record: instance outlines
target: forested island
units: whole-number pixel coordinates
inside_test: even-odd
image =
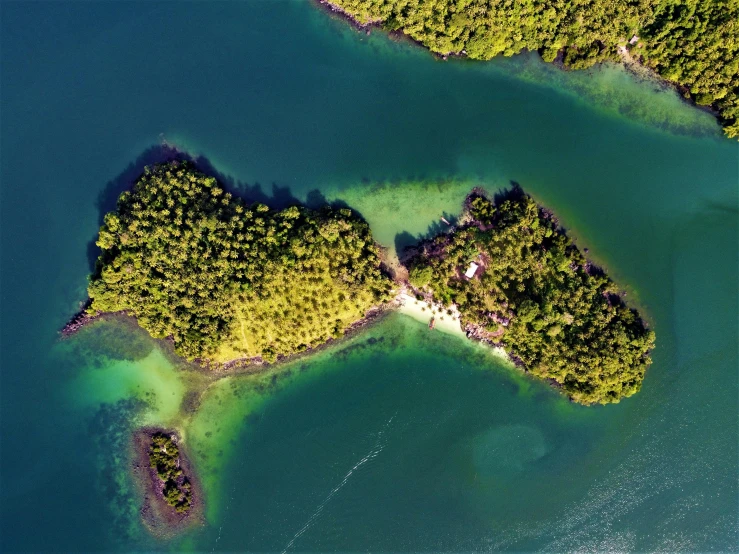
[[[315,211],[295,206],[276,212],[261,204],[250,205],[222,189],[215,179],[198,171],[190,162],[174,161],[147,168],[131,191],[121,194],[116,211],[106,214],[97,242],[102,250],[88,288],[89,298],[88,317],[120,312],[132,317],[155,338],[168,339],[179,355],[209,369],[276,361],[329,342],[411,288],[416,294],[459,313],[464,331],[472,338],[503,347],[522,368],[559,386],[572,400],[584,404],[616,402],[639,391],[655,339],[636,311],[625,305],[615,284],[599,269],[586,260],[552,216],[516,187],[495,204],[478,191],[468,197],[461,223],[446,232],[420,243],[406,260],[408,280],[393,282],[384,270],[368,224],[347,208]],[[86,323],[84,319],[71,322],[72,333]],[[188,498],[178,491],[177,506],[185,506]]]
[[[574,401],[585,404],[617,402],[638,392],[650,361],[650,352],[654,345],[654,333],[647,328],[637,312],[625,305],[615,284],[598,268],[586,260],[560,227],[552,214],[539,206],[519,188],[513,188],[495,204],[478,191],[469,196],[460,225],[450,233],[443,233],[420,244],[408,261],[410,283],[420,292],[427,292],[443,305],[456,305],[468,335],[487,342],[503,346],[509,355],[532,374],[555,383]]]
[[[97,242],[102,251],[88,288],[90,303],[87,313],[123,312],[132,316],[155,338],[170,338],[177,354],[210,366],[241,359],[270,361],[315,347],[341,334],[389,298],[392,281],[381,272],[378,251],[367,224],[348,209],[323,208],[320,212],[294,206],[277,212],[262,204],[249,205],[222,189],[214,179],[196,170],[190,162],[174,161],[146,169],[131,191],[122,193],[116,211],[106,215]]]
[[[175,432],[156,428],[142,428],[135,433],[133,438],[135,453],[134,473],[142,490],[143,501],[141,511],[142,519],[149,530],[157,536],[167,536],[186,527],[200,522],[203,515],[203,504],[202,493],[197,483],[191,466],[179,444],[179,438]]]
[[[538,51],[546,62],[558,60],[567,68],[582,69],[607,60],[637,60],[665,80],[676,85],[682,94],[699,105],[710,106],[715,110],[727,136],[739,138],[739,0],[557,0],[550,2],[535,0],[508,1],[492,0],[325,0],[329,4],[362,25],[378,25],[387,30],[401,32],[439,55],[463,55],[473,59],[487,60],[499,55],[511,56],[524,50]]]

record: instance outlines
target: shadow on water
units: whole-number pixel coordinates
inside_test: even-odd
[[[425,232],[415,236],[406,231],[396,234],[394,241],[395,251],[398,258],[402,263],[415,253],[415,247],[421,243],[432,238],[450,231],[456,226],[459,216],[451,214],[447,212],[442,212],[443,219],[431,223]]]
[[[125,168],[118,176],[108,182],[95,201],[95,205],[98,211],[98,225],[102,226],[104,215],[116,209],[118,199],[123,192],[129,190],[143,173],[146,166],[177,160],[191,162],[197,170],[216,179],[223,189],[251,204],[262,203],[273,209],[279,210],[292,206],[302,206],[313,209],[319,209],[327,205],[335,209],[350,207],[343,201],[339,200],[329,202],[318,189],[310,190],[304,203],[294,196],[289,186],[281,186],[273,181],[270,194],[265,193],[260,183],[250,184],[220,172],[207,157],[202,155],[194,157],[165,142],[148,148]],[[87,255],[90,272],[94,273],[98,270],[97,263],[101,250],[94,239],[87,244]],[[351,209],[357,216],[364,220],[360,212]]]
[[[500,189],[494,193],[492,200],[496,206],[507,200],[521,200],[526,194],[521,186],[518,182],[510,180],[511,188]],[[473,189],[473,194],[480,194],[483,196],[488,196],[483,189]]]
[[[415,237],[410,233],[404,230],[403,232],[396,234],[394,241],[395,249],[396,253],[401,261],[403,260],[403,254],[410,248],[414,246],[419,242],[419,238]]]
[[[396,234],[394,242],[396,254],[401,262],[407,261],[415,252],[418,245],[439,235],[447,233],[453,230],[459,222],[460,214],[451,214],[444,211],[439,220],[431,223],[425,232],[415,236],[406,231]],[[495,205],[499,205],[507,200],[521,200],[526,194],[518,182],[511,180],[510,187],[499,189],[491,195],[485,188],[477,187],[472,189],[465,201],[465,207],[470,197],[481,196],[492,201]]]
[[[146,166],[177,159],[186,159],[188,158],[176,149],[166,144],[149,147],[133,161],[116,177],[108,182],[96,199],[95,204],[98,211],[98,226],[102,225],[105,214],[116,209],[117,201],[121,193],[131,188],[132,184],[142,175]],[[96,238],[87,244],[87,255],[90,272],[96,272],[96,263],[101,252],[100,248],[96,244]]]

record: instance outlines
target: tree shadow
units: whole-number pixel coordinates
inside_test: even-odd
[[[502,188],[493,193],[492,202],[497,206],[507,200],[516,201],[522,199],[526,194],[521,186],[518,182],[511,180],[510,183],[510,188]],[[484,189],[475,187],[468,197],[471,198],[475,196],[481,196],[490,199],[489,194]]]
[[[281,186],[274,182],[271,185],[271,195],[265,193],[260,183],[256,182],[252,184],[237,179],[218,170],[207,157],[202,155],[195,157],[186,156],[186,160],[190,161],[197,170],[216,179],[221,187],[228,192],[243,199],[249,204],[260,203],[271,206],[269,208],[280,210],[291,206],[302,205],[301,201],[294,196],[289,186]]]
[[[460,214],[451,214],[447,212],[443,212],[439,220],[431,222],[426,231],[416,236],[406,231],[396,234],[394,243],[398,259],[403,263],[412,257],[418,250],[419,245],[439,235],[448,233],[454,230],[459,222]],[[492,194],[480,187],[474,187],[465,200],[465,208],[471,199],[480,196],[491,201],[496,205],[508,200],[520,200],[526,195],[519,183],[510,180],[511,188],[502,188]]]
[[[394,243],[396,254],[401,263],[407,260],[411,254],[410,250],[415,248],[415,246],[419,243],[419,239],[406,231],[404,231],[395,235]]]
[[[455,227],[459,217],[443,211],[442,215],[443,219],[430,223],[427,229],[424,233],[415,236],[407,231],[404,231],[395,235],[394,243],[396,255],[401,263],[405,263],[409,259],[417,252],[419,245],[426,241],[430,240],[439,235],[451,232]]]
[[[96,198],[95,205],[98,211],[98,226],[102,226],[104,215],[116,209],[118,199],[122,192],[130,189],[132,184],[142,175],[146,166],[179,159],[183,160],[188,159],[186,155],[166,143],[162,143],[148,148],[125,168],[118,176],[108,182]],[[94,274],[97,270],[97,260],[101,253],[101,249],[96,245],[96,238],[87,244],[87,254],[89,269]]]
[[[104,188],[98,195],[95,205],[99,213],[98,222],[101,226],[105,214],[115,209],[117,205],[117,201],[121,193],[130,189],[131,185],[142,175],[146,166],[174,160],[185,160],[189,158],[175,148],[166,144],[156,145],[148,148],[125,168],[117,177],[109,181]]]
[[[436,236],[447,232],[451,230],[453,226],[445,224],[440,220],[431,223],[424,234],[420,235],[420,240],[427,240],[432,238]],[[447,221],[451,221],[448,218]]]
[[[257,182],[251,184],[237,179],[218,170],[206,156],[192,156],[163,141],[161,144],[148,147],[116,177],[108,182],[96,198],[95,206],[98,211],[98,226],[103,225],[104,215],[116,209],[118,199],[123,192],[129,190],[142,175],[146,167],[172,161],[188,161],[199,171],[215,178],[223,189],[251,204],[258,203],[268,205],[271,209],[278,210],[293,206],[302,206],[316,210],[326,206],[336,209],[350,208],[342,199],[328,202],[324,195],[317,189],[310,191],[305,202],[298,199],[292,192],[289,186],[281,186],[273,181],[269,195],[264,191],[261,184]],[[97,263],[101,250],[94,239],[87,244],[87,256],[90,272],[94,274],[99,270]],[[364,221],[361,213],[351,207],[353,213]]]
[[[317,189],[313,189],[307,193],[306,200],[303,205],[309,209],[318,210],[326,206],[328,206],[334,209],[339,209],[344,208],[351,209],[353,213],[359,215],[362,219],[366,221],[356,209],[350,207],[345,201],[338,199],[329,202],[325,197],[321,191]]]

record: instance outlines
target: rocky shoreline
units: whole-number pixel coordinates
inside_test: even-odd
[[[70,338],[87,326],[102,321],[116,319],[123,319],[135,322],[135,318],[124,311],[108,312],[97,312],[91,315],[88,311],[92,301],[89,298],[82,306],[80,310],[59,330],[59,336],[62,340]]]
[[[224,362],[217,362],[206,359],[196,359],[191,362],[185,360],[175,353],[172,339],[155,339],[164,349],[168,355],[192,369],[200,371],[208,375],[220,377],[225,375],[260,373],[268,368],[290,362],[318,352],[354,336],[368,326],[376,323],[399,305],[399,295],[388,302],[371,308],[363,318],[349,325],[341,338],[329,338],[319,345],[294,354],[279,356],[276,362],[267,362],[261,357],[240,358]],[[117,319],[136,324],[136,318],[124,311],[112,312],[99,312],[95,314],[90,314],[86,311],[90,304],[89,299],[80,311],[73,316],[69,321],[59,332],[60,340],[67,340],[91,325]]]
[[[370,29],[374,27],[378,28],[382,20],[375,20],[364,24],[360,22],[354,17],[339,6],[327,0],[315,0],[315,4],[320,8],[340,18],[351,25],[355,29],[370,34]]]
[[[294,354],[279,356],[276,362],[267,362],[262,357],[241,358],[221,363],[208,360],[195,360],[196,366],[205,370],[210,374],[221,374],[225,373],[232,374],[258,373],[276,365],[281,365],[314,354],[354,336],[363,329],[379,321],[394,309],[398,301],[396,297],[390,302],[371,308],[363,318],[354,322],[346,328],[342,337],[338,338],[329,338],[319,345]]]
[[[137,429],[132,438],[133,461],[131,469],[142,497],[141,518],[146,528],[157,538],[169,538],[191,527],[205,524],[203,492],[194,472],[193,467],[183,449],[181,439],[176,431],[150,427]],[[167,435],[177,444],[179,452],[178,465],[191,487],[191,505],[185,513],[179,513],[165,501],[163,489],[164,484],[157,474],[157,470],[150,465],[149,451],[154,436],[159,433]]]

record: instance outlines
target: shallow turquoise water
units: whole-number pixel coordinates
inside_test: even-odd
[[[560,73],[528,56],[482,64],[436,61],[417,47],[355,32],[304,2],[185,3],[5,3],[0,4],[0,183],[0,338],[0,548],[4,551],[91,551],[143,549],[240,550],[734,550],[737,537],[737,367],[739,146],[723,138],[712,118],[611,66],[587,73]],[[442,213],[455,214],[471,185],[495,190],[516,181],[549,207],[645,310],[658,335],[658,349],[641,393],[617,406],[587,409],[571,405],[551,390],[514,372],[474,345],[436,333],[406,317],[392,316],[346,344],[259,378],[231,378],[209,388],[193,410],[186,391],[205,387],[201,378],[178,370],[146,337],[124,326],[109,325],[58,346],[55,333],[84,297],[89,251],[101,214],[146,161],[137,159],[161,137],[195,155],[202,155],[249,198],[342,199],[365,215],[381,242],[393,249],[427,232]],[[159,421],[182,429],[208,492],[208,525],[173,543],[152,542],[138,522],[136,497],[127,476],[126,439],[130,425]]]

